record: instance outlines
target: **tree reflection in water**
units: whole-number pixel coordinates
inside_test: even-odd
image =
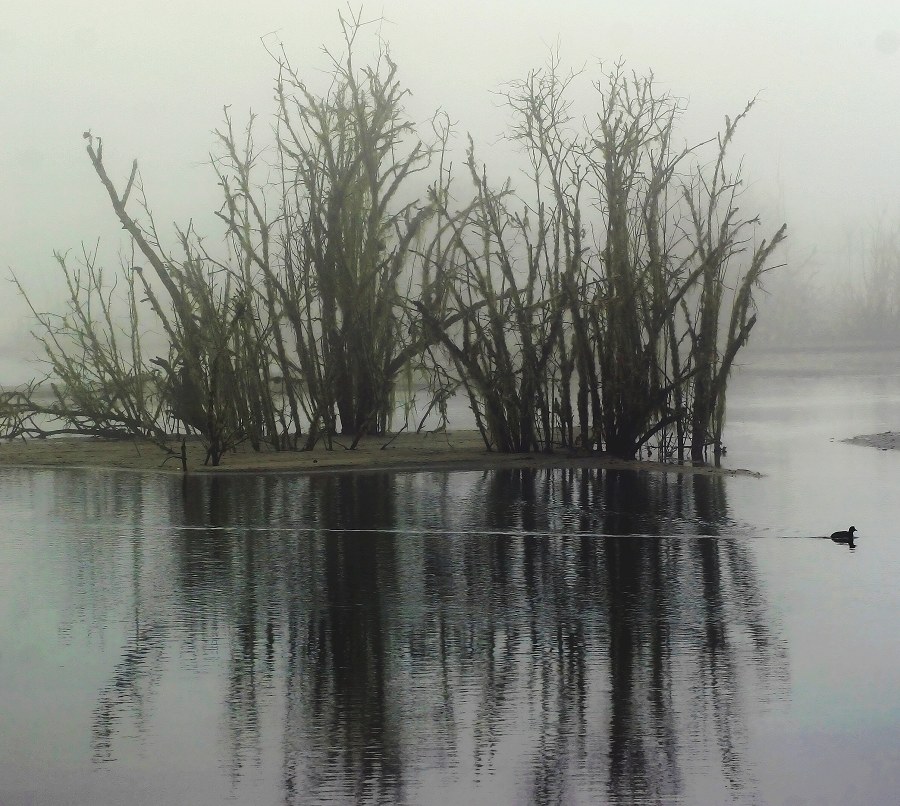
[[[189,478],[166,493],[172,517],[171,611],[164,622],[178,627],[171,635],[202,659],[209,645],[226,639],[228,648],[226,715],[229,767],[236,783],[263,751],[266,708],[279,714],[283,798],[289,803],[334,798],[411,803],[440,788],[460,799],[482,795],[520,801],[668,801],[684,797],[688,779],[700,766],[726,796],[752,794],[753,775],[746,757],[747,710],[787,688],[785,644],[770,621],[747,549],[737,538],[713,538],[729,525],[723,478],[579,470],[495,471],[483,474],[380,474]],[[105,748],[116,739],[109,692],[130,689],[114,682],[95,711],[94,740]],[[115,678],[137,676],[143,656],[128,646]],[[153,625],[135,623],[136,636]]]

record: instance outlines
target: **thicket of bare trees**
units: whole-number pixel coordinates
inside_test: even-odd
[[[766,350],[811,351],[834,360],[834,350],[894,350],[900,339],[900,218],[894,210],[883,210],[875,219],[862,226],[845,231],[843,248],[834,248],[823,252],[815,251],[791,260],[791,271],[777,273],[766,285],[766,293],[760,304],[762,325],[754,338],[754,344]]]
[[[753,293],[786,231],[783,226],[767,240],[754,238],[757,220],[744,217],[737,207],[741,178],[728,172],[725,157],[738,123],[749,111],[750,105],[713,141],[693,147],[674,147],[675,128],[682,110],[674,98],[658,92],[653,80],[617,67],[594,84],[596,116],[576,121],[567,93],[574,76],[561,74],[556,61],[507,88],[506,100],[513,116],[512,139],[523,148],[531,166],[532,187],[527,196],[513,193],[509,183],[493,188],[470,143],[467,165],[476,198],[462,213],[443,210],[453,232],[450,245],[440,253],[440,269],[454,282],[446,303],[462,321],[461,329],[434,329],[462,379],[486,442],[505,450],[547,450],[559,445],[603,450],[630,458],[652,439],[664,454],[701,461],[709,445],[721,445],[727,380],[735,357],[756,323]],[[713,148],[710,165],[701,163],[706,147]]]
[[[591,114],[577,116],[570,96],[576,75],[562,74],[557,59],[504,89],[512,120],[508,139],[527,157],[531,181],[517,189],[510,180],[495,182],[470,139],[463,171],[452,170],[450,124],[436,115],[427,143],[403,111],[406,91],[385,48],[363,69],[355,66],[359,21],[344,23],[344,55],[331,57],[331,82],[324,93],[315,92],[279,52],[273,146],[257,147],[255,119],[238,132],[227,109],[214,165],[222,193],[229,256],[213,255],[191,227],[178,231],[175,250],[165,247],[146,202],[136,162],[122,189],[108,176],[101,139],[86,132],[88,157],[133,245],[134,255],[110,281],[89,253],[77,266],[58,255],[70,298],[65,315],[34,311],[52,382],[52,401],[38,404],[33,387],[8,394],[0,409],[6,435],[44,435],[52,429],[111,436],[138,435],[170,447],[172,432],[199,433],[214,465],[239,442],[277,450],[308,447],[339,434],[384,433],[390,429],[401,377],[414,377],[429,388],[438,407],[461,385],[488,448],[504,451],[598,450],[629,458],[651,443],[663,453],[700,462],[711,444],[717,456],[724,421],[726,384],[735,356],[756,323],[753,293],[786,229],[758,238],[755,220],[739,211],[740,174],[730,172],[725,158],[744,109],[717,138],[697,146],[676,145],[681,106],[648,78],[616,66],[593,84]],[[147,358],[143,343],[147,318],[166,343],[166,354]]]
[[[846,340],[867,343],[895,344],[900,333],[900,226],[896,223],[892,226],[885,222],[879,222],[872,230],[863,234],[855,245],[853,257],[861,265],[847,267],[855,270],[849,272],[843,296],[843,305],[838,306],[838,316],[842,316],[844,321],[830,322],[832,329],[837,329]]]

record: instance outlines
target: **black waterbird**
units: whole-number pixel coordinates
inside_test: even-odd
[[[856,527],[852,526],[846,531],[839,531],[832,533],[831,538],[834,542],[848,544],[852,547],[854,543],[854,532],[856,531]]]

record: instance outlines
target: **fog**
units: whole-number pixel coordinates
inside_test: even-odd
[[[424,124],[440,106],[491,155],[508,146],[497,142],[508,118],[494,91],[545,62],[550,47],[558,47],[562,64],[591,71],[622,58],[637,72],[653,71],[662,87],[688,102],[681,133],[687,142],[709,137],[758,94],[758,103],[741,129],[731,157],[743,154],[748,206],[761,214],[766,233],[787,221],[790,235],[781,272],[816,272],[827,287],[864,265],[853,250],[878,223],[891,228],[900,218],[900,161],[896,155],[900,118],[900,6],[894,2],[711,2],[552,3],[494,0],[490,3],[386,0],[364,6],[364,19],[382,19],[366,30],[387,40],[404,84],[413,92],[407,111]],[[161,229],[192,219],[213,243],[223,233],[213,214],[221,202],[208,156],[226,104],[240,124],[251,109],[264,120],[274,108],[272,98],[276,64],[265,48],[282,46],[313,88],[325,86],[329,62],[321,46],[341,51],[338,11],[348,12],[343,3],[263,0],[242,7],[203,0],[182,4],[50,0],[6,7],[0,22],[0,97],[3,146],[0,150],[0,261],[5,279],[14,270],[42,309],[62,300],[62,279],[51,253],[100,242],[104,263],[114,270],[126,241],[84,151],[84,130],[103,137],[105,162],[115,182],[124,183],[133,157],[139,160],[147,195]],[[0,383],[33,374],[22,361],[34,352],[28,307],[9,283],[0,328]]]

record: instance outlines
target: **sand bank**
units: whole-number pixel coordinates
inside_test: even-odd
[[[881,450],[892,450],[900,448],[900,432],[887,431],[875,434],[860,435],[843,440],[847,443],[877,448]]]

